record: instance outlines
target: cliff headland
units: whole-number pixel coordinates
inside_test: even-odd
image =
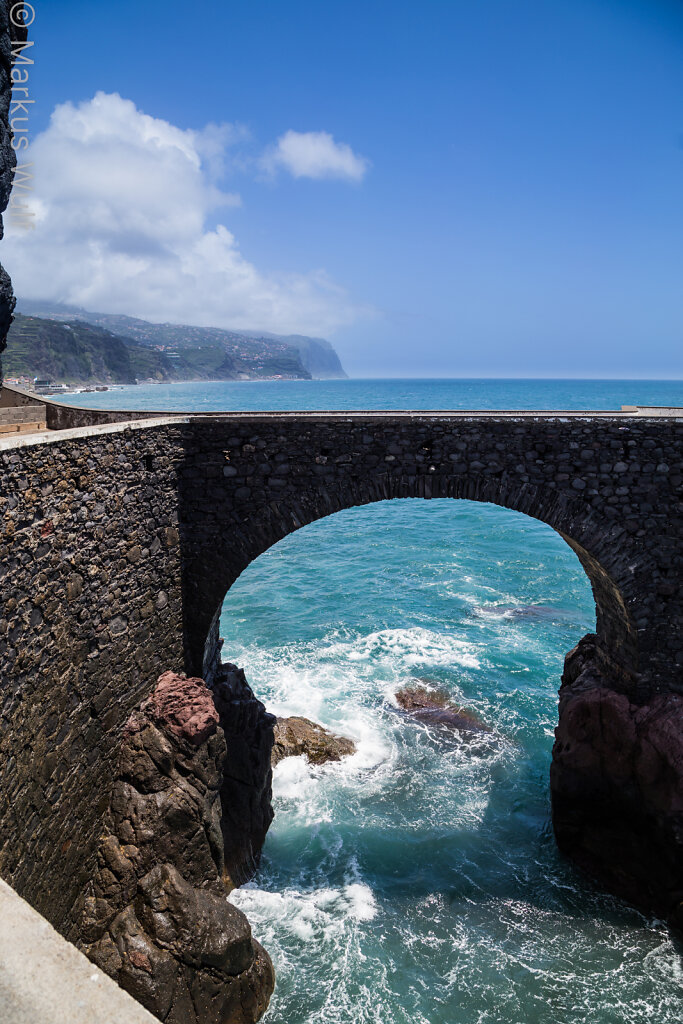
[[[110,383],[127,384],[149,379],[159,381],[292,379],[337,378],[346,376],[336,353],[328,341],[300,336],[285,336],[174,324],[158,324],[126,316],[96,313],[58,303],[18,300],[18,312],[8,338],[6,372],[8,376],[36,376],[70,384]]]

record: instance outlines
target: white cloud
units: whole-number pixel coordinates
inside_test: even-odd
[[[77,106],[67,102],[55,109],[48,128],[36,138],[25,160],[33,162],[35,231],[20,230],[8,219],[2,259],[13,279],[16,293],[25,298],[44,298],[82,305],[93,310],[126,313],[153,320],[321,334],[353,321],[360,312],[321,270],[306,274],[263,274],[242,255],[233,234],[222,224],[209,228],[209,220],[219,210],[239,205],[239,196],[222,191],[216,183],[222,175],[227,147],[245,136],[240,127],[211,125],[200,132],[185,130],[140,112],[132,102],[114,94],[101,93]]]
[[[333,178],[355,181],[361,181],[370,165],[368,160],[355,154],[348,144],[335,142],[333,136],[326,132],[311,132],[301,133],[289,130],[277,140],[276,144],[263,157],[263,167],[272,173],[279,168],[284,168],[296,178],[328,179]]]

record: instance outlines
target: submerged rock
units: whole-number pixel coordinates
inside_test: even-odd
[[[305,755],[309,763],[317,765],[332,761],[339,761],[343,757],[355,753],[356,744],[349,738],[333,734],[321,726],[305,718],[304,717],[278,718],[274,730],[274,742],[271,757],[272,768],[286,757]]]
[[[464,733],[493,735],[493,730],[472,711],[451,703],[450,697],[445,691],[418,686],[406,687],[396,692],[395,696],[400,708],[413,718],[424,723]]]
[[[274,985],[274,972],[268,955],[252,937],[248,918],[226,900],[226,852],[223,839],[225,768],[229,760],[220,702],[202,680],[168,672],[161,676],[153,693],[129,719],[123,734],[104,833],[99,846],[97,869],[84,896],[80,946],[92,960],[165,1024],[254,1024],[266,1010]],[[256,703],[245,682],[248,713],[258,725]],[[248,806],[241,815],[247,832],[253,819]],[[273,716],[264,716],[265,732]],[[270,772],[267,767],[268,798]]]
[[[537,620],[554,621],[561,620],[565,615],[562,610],[556,607],[539,604],[517,605],[510,604],[506,605],[488,605],[478,606],[474,610],[478,615],[517,620]]]

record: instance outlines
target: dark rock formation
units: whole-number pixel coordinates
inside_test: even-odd
[[[11,280],[5,269],[0,264],[0,354],[5,350],[7,343],[7,337],[13,318],[12,314],[14,309],[15,303],[12,287]],[[0,355],[0,388],[3,380],[2,360]]]
[[[129,719],[124,732],[106,823],[100,844],[96,873],[83,902],[81,946],[91,959],[156,1016],[168,1024],[251,1024],[263,1015],[274,986],[274,974],[267,954],[252,938],[247,918],[227,901],[223,877],[226,873],[221,821],[225,763],[229,760],[225,737],[211,692],[200,679],[190,679],[168,672],[161,676],[154,692]]]
[[[222,808],[221,826],[224,852],[223,879],[228,889],[239,885],[252,876],[258,865],[262,846],[273,817],[271,803],[272,789],[271,755],[275,717],[267,713],[262,703],[257,700],[246,681],[243,671],[231,664],[225,663],[218,670],[211,687],[226,745],[220,793]]]
[[[484,734],[492,735],[494,731],[472,711],[451,703],[450,697],[446,692],[421,686],[401,688],[395,695],[400,708],[413,718],[427,725],[440,727],[461,733]]]
[[[27,36],[27,29],[14,24],[14,20],[10,18],[10,10],[13,5],[9,0],[0,0],[0,240],[4,234],[2,216],[8,205],[16,162],[16,153],[12,146],[12,135],[9,125],[9,114],[11,98],[11,75],[12,42],[26,40]],[[10,279],[4,268],[0,265],[0,354],[5,349],[7,336],[11,323],[15,302]],[[2,373],[0,368],[0,386],[2,379]]]
[[[355,743],[351,739],[333,734],[321,726],[305,718],[296,716],[287,718],[278,718],[274,730],[274,741],[271,758],[272,768],[286,757],[305,755],[310,764],[318,765],[332,761],[340,761],[342,757],[355,753],[356,749]]]
[[[683,929],[683,697],[676,694],[655,695],[648,704],[635,705],[620,691],[619,669],[605,657],[593,636],[587,636],[567,655],[560,693],[560,713],[551,769],[551,788],[554,829],[559,847],[607,888],[647,911],[653,911]]]

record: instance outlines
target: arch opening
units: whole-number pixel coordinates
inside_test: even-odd
[[[620,555],[609,543],[609,533],[600,522],[577,512],[564,501],[558,502],[554,493],[543,495],[528,486],[511,485],[505,481],[478,481],[463,494],[453,493],[449,484],[421,479],[421,494],[391,494],[380,482],[371,487],[364,485],[342,495],[327,491],[311,491],[301,494],[295,505],[273,503],[227,537],[216,537],[208,561],[205,556],[191,571],[193,586],[186,599],[186,657],[189,669],[211,679],[220,659],[219,622],[224,598],[234,583],[252,561],[276,543],[302,527],[341,510],[383,502],[392,498],[413,497],[436,499],[447,496],[494,505],[512,512],[519,512],[552,528],[575,552],[590,582],[596,607],[596,633],[600,650],[615,670],[619,686],[632,694],[637,688],[638,653],[635,629],[628,610],[628,572],[624,573]]]

